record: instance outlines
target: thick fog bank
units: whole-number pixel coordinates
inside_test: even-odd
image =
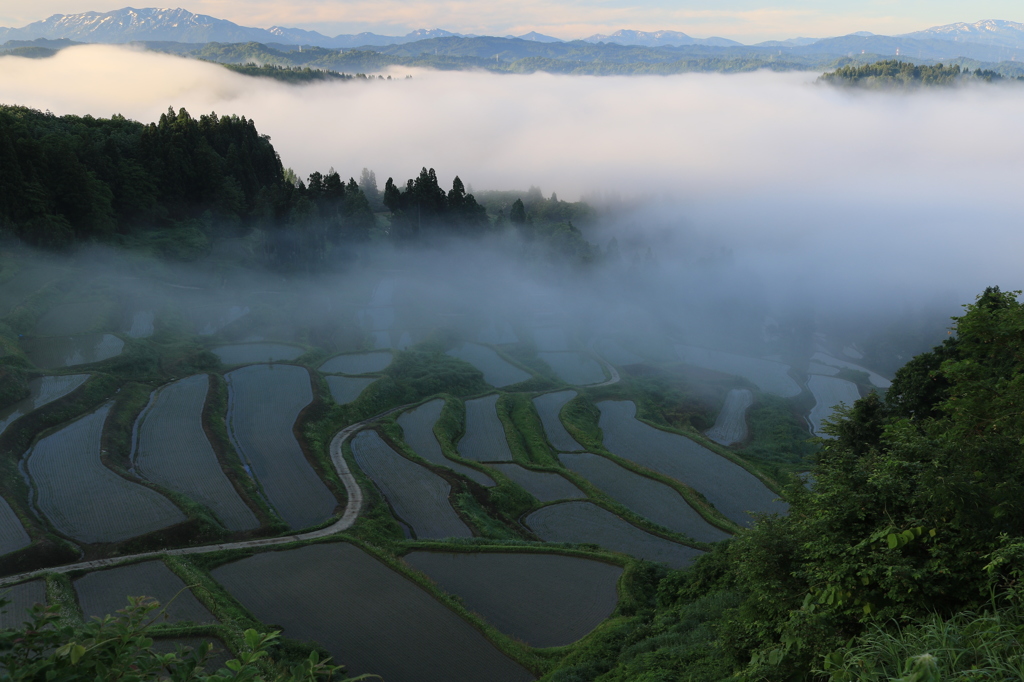
[[[645,294],[669,307],[683,296],[715,306],[757,299],[759,309],[826,319],[868,315],[898,319],[927,306],[942,318],[992,283],[1007,289],[1020,287],[1019,258],[1024,243],[1015,199],[1024,144],[1017,130],[1024,111],[1024,88],[1009,85],[921,92],[908,95],[847,92],[813,84],[817,74],[800,73],[614,78],[498,75],[460,72],[394,71],[397,80],[293,86],[240,76],[214,65],[116,47],[90,46],[66,50],[51,59],[0,58],[0,92],[5,102],[70,113],[154,120],[171,104],[197,114],[212,111],[250,116],[300,176],[334,167],[346,177],[371,167],[381,183],[390,175],[400,183],[428,164],[446,186],[456,174],[476,190],[539,187],[566,200],[587,195],[608,204],[614,219],[584,234],[603,248],[616,236],[627,259],[652,249],[660,281]]]

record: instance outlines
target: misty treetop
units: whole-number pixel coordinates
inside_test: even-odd
[[[382,201],[392,214],[392,233],[399,238],[407,238],[418,235],[423,235],[442,229],[470,233],[477,232],[490,225],[486,209],[477,203],[473,195],[467,194],[464,184],[458,176],[454,178],[451,191],[446,192],[440,187],[435,170],[424,167],[416,178],[407,180],[404,187],[399,189],[392,178],[387,178]]]
[[[883,60],[871,64],[859,65],[848,65],[822,75],[818,81],[835,85],[855,86],[865,88],[909,88],[935,86],[950,86],[970,82],[989,82],[1000,81],[1004,79],[1003,75],[991,70],[962,68],[959,64],[945,65],[941,63],[934,65],[919,65],[898,60]],[[1016,80],[1024,80],[1019,76]]]

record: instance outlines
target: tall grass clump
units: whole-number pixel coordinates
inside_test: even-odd
[[[827,657],[824,671],[832,682],[890,681],[895,682],[938,682],[942,680],[1024,680],[1024,605],[1018,597],[1008,605],[976,611],[962,611],[948,618],[935,614],[904,624],[876,625],[856,640],[850,648]]]

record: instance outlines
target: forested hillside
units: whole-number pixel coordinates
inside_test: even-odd
[[[110,119],[55,115],[22,107],[0,106],[0,232],[47,249],[62,249],[86,240],[148,247],[163,256],[187,261],[205,253],[214,237],[260,231],[266,264],[287,269],[316,268],[326,260],[329,252],[367,241],[375,229],[383,239],[404,240],[446,235],[482,235],[517,224],[526,240],[548,244],[545,255],[587,261],[595,252],[570,221],[573,216],[588,217],[589,209],[553,199],[530,202],[539,211],[535,222],[519,202],[519,214],[512,211],[516,199],[505,197],[490,216],[456,176],[450,191],[442,190],[433,169],[424,168],[417,178],[398,184],[389,177],[381,197],[372,171],[360,183],[351,177],[347,182],[335,171],[312,173],[305,182],[285,170],[268,137],[260,134],[252,120],[235,116],[202,115],[197,119],[184,110],[170,110],[148,126],[116,115]],[[264,67],[287,76],[305,77],[306,72]],[[387,212],[380,224],[373,210]]]
[[[1019,416],[1024,394],[1024,308],[1015,295],[991,287],[955,321],[954,332],[944,344],[917,357],[899,371],[886,397],[865,397],[832,422],[818,455],[812,487],[794,483],[786,492],[791,511],[788,517],[762,519],[754,529],[718,546],[688,570],[671,573],[658,584],[655,604],[554,675],[552,680],[716,680],[736,675],[742,680],[868,680],[1020,679],[1024,656],[1019,637],[1024,620],[1021,588],[1024,575],[1024,425]]]

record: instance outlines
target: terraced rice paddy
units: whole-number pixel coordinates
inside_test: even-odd
[[[617,342],[611,339],[601,339],[595,343],[595,348],[600,355],[611,364],[619,366],[638,364],[644,362],[643,358],[630,351],[626,350]]]
[[[30,539],[17,515],[6,500],[0,497],[0,555],[4,555],[30,545]]]
[[[494,345],[501,345],[518,343],[519,339],[507,322],[502,321],[492,322],[485,328],[478,333],[477,342]]]
[[[441,589],[460,598],[468,609],[478,614],[503,633],[538,648],[569,645],[588,634],[613,612],[618,600],[616,585],[623,569],[617,566],[580,558],[545,554],[507,553],[463,553],[413,552],[404,557],[406,563],[430,577]]]
[[[0,597],[11,602],[3,607],[0,616],[0,629],[16,628],[21,626],[29,618],[27,610],[36,604],[47,604],[45,581],[40,579],[23,583],[7,588],[0,588]]]
[[[788,375],[789,365],[768,360],[737,355],[720,351],[711,350],[690,346],[676,345],[676,351],[681,361],[688,364],[723,373],[742,377],[752,382],[762,391],[784,397],[792,397],[801,393],[801,387]]]
[[[98,362],[120,355],[124,347],[124,341],[117,337],[109,334],[86,334],[72,337],[33,338],[24,342],[23,347],[31,362],[42,369],[51,369]]]
[[[462,360],[472,365],[482,372],[487,383],[499,388],[519,383],[531,378],[530,374],[504,360],[493,349],[473,343],[465,343],[461,347],[450,350],[446,354]]]
[[[254,529],[260,525],[255,515],[243,501],[223,471],[203,429],[202,413],[209,386],[208,376],[200,374],[177,381],[155,392],[136,424],[137,442],[134,454],[135,465],[141,475],[167,488],[183,494],[210,509],[227,529],[238,531]]]
[[[869,376],[870,383],[878,388],[888,389],[891,385],[891,381],[876,373],[861,366],[845,360],[838,359],[821,352],[817,352],[812,357],[812,361],[820,363],[824,365],[839,368],[845,368],[857,371],[866,372]]]
[[[549,442],[555,449],[561,452],[581,451],[585,449],[572,438],[562,423],[559,415],[561,410],[566,403],[576,397],[577,393],[573,391],[562,391],[538,396],[532,400],[540,417]]]
[[[0,435],[13,422],[32,411],[69,394],[80,386],[90,377],[87,373],[78,375],[48,376],[34,379],[29,382],[29,396],[0,412]]]
[[[352,545],[340,543],[314,545],[287,551],[262,553],[212,570],[212,576],[260,621],[282,625],[284,636],[301,641],[314,641],[324,646],[336,661],[347,666],[348,675],[375,673],[392,682],[526,682],[534,676],[499,651],[476,630],[413,583]]]
[[[388,352],[372,352],[334,356],[320,366],[320,371],[325,373],[360,374],[366,374],[379,372],[386,368],[392,362],[392,355]]]
[[[433,431],[434,425],[439,417],[444,406],[444,400],[436,399],[398,416],[397,422],[403,431],[403,438],[417,455],[434,464],[447,467],[486,487],[491,487],[496,484],[490,477],[483,473],[445,457]]]
[[[352,402],[357,399],[364,389],[377,379],[366,377],[328,376],[325,378],[332,396],[336,403],[343,405]]]
[[[166,611],[169,622],[215,623],[216,619],[196,598],[181,579],[159,560],[154,560],[93,572],[73,581],[79,604],[86,620],[111,614],[126,606],[128,597],[146,596],[156,599]]]
[[[578,501],[560,503],[544,507],[526,516],[523,522],[545,542],[587,543],[596,544],[610,550],[678,568],[689,565],[701,552],[643,531],[593,503]]]
[[[333,514],[337,501],[312,468],[295,438],[293,428],[300,412],[312,399],[309,374],[305,368],[292,365],[251,365],[226,374],[229,388],[228,428],[237,450],[261,486],[270,504],[281,518],[293,529],[305,528],[322,522]]]
[[[513,457],[508,445],[504,428],[497,415],[496,406],[499,395],[492,395],[465,402],[466,416],[466,434],[458,441],[457,448],[461,457],[480,462],[491,462],[512,461]]]
[[[729,392],[713,427],[707,431],[705,435],[712,440],[726,446],[743,441],[747,438],[748,430],[746,420],[747,411],[753,403],[753,395],[748,389],[733,389]]]
[[[852,406],[854,402],[860,398],[859,390],[855,384],[849,381],[833,377],[815,375],[808,378],[808,387],[814,396],[816,403],[812,409],[809,418],[812,432],[819,436],[825,436],[822,430],[824,420],[833,415],[834,407],[843,402],[848,406]]]
[[[131,322],[126,332],[129,337],[134,338],[149,338],[154,332],[154,326],[155,314],[151,311],[142,311],[133,313]]]
[[[702,542],[715,542],[730,537],[727,533],[711,525],[693,509],[677,491],[661,482],[642,476],[620,466],[608,458],[589,453],[559,454],[559,459],[567,468],[585,478],[608,496],[632,511],[659,525]]]
[[[606,377],[599,363],[592,359],[579,353],[571,352],[538,352],[538,357],[550,366],[562,381],[572,385],[586,385],[599,383],[605,381]]]
[[[552,327],[538,327],[533,330],[533,336],[535,345],[538,351],[545,352],[561,352],[570,350],[567,336],[564,330],[560,327],[550,326]]]
[[[226,365],[232,365],[286,361],[294,360],[306,351],[301,347],[283,344],[267,343],[248,343],[244,344],[235,344],[217,347],[211,351]]]
[[[564,499],[579,499],[586,498],[585,494],[569,481],[558,474],[533,471],[512,463],[505,464],[491,464],[490,466],[505,475],[541,502],[549,502]]]
[[[606,401],[598,404],[601,413],[599,425],[604,434],[604,444],[612,453],[689,485],[704,495],[723,515],[741,525],[750,526],[754,522],[748,512],[785,513],[789,507],[783,502],[775,500],[777,496],[752,474],[738,465],[682,436],[657,429],[637,420],[635,403],[627,401]]]
[[[450,537],[471,537],[472,532],[455,512],[449,501],[451,486],[441,477],[395,452],[375,431],[366,430],[357,434],[351,442],[352,453],[361,470],[372,479],[389,503],[397,516],[408,525],[419,539],[436,539]]]
[[[100,460],[100,441],[103,425],[110,408],[109,403],[98,410],[39,440],[27,455],[27,469],[36,494],[35,504],[58,531],[74,539],[88,543],[120,541],[186,521],[185,515],[165,497],[146,487],[129,481],[104,466]]]

